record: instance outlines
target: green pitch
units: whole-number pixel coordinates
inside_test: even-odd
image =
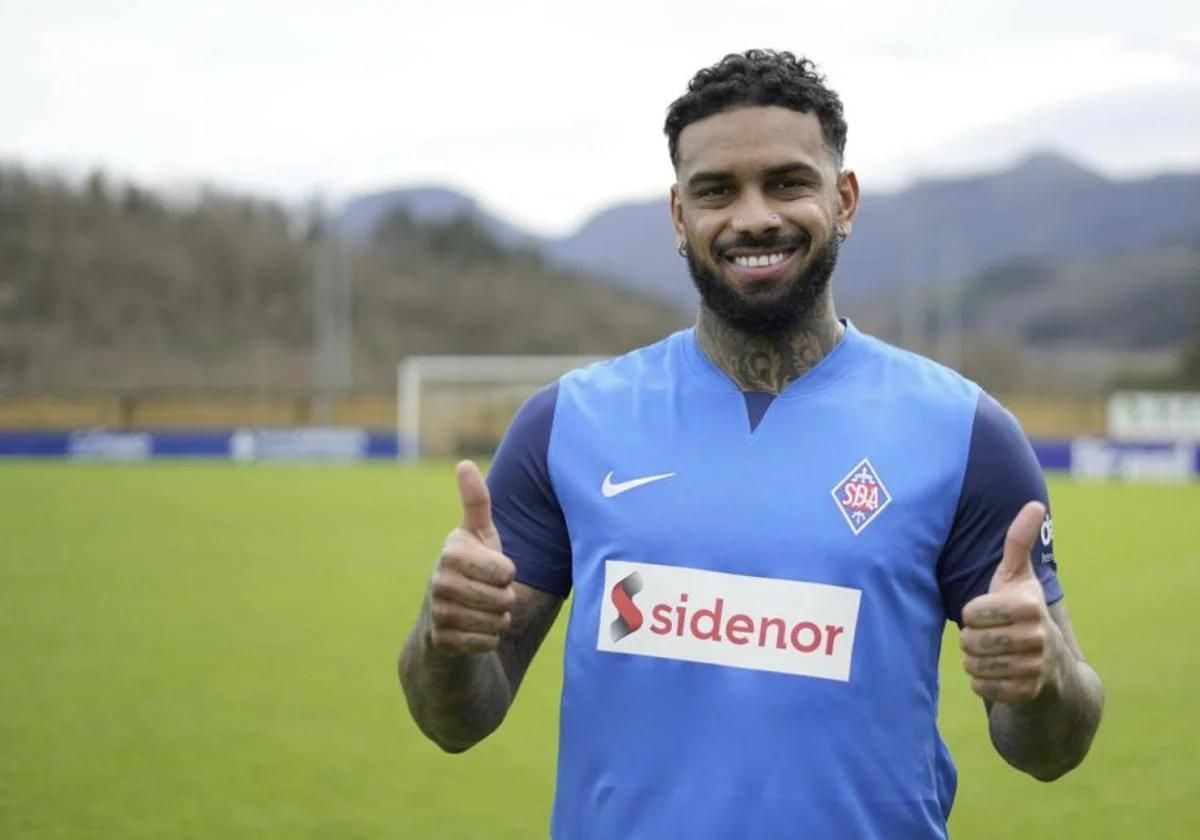
[[[393,666],[439,544],[456,516],[452,469],[447,464],[423,469],[198,465],[125,466],[0,463],[0,838],[43,838],[522,838],[545,836],[552,793],[562,621],[537,660],[509,718],[498,734],[464,756],[445,756],[421,737],[405,713]],[[1200,597],[1200,487],[1056,484],[1053,489],[1059,563],[1078,635],[1109,689],[1105,723],[1086,766],[1049,787],[1027,779],[1004,766],[988,745],[982,710],[961,673],[952,629],[943,668],[943,728],[960,767],[960,790],[951,828],[961,838],[1194,838],[1200,830],[1200,740],[1193,711],[1200,684],[1195,655]]]

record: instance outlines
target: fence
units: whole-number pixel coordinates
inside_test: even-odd
[[[0,430],[45,430],[89,428],[123,430],[152,429],[224,429],[242,427],[348,426],[391,430],[397,427],[397,404],[393,392],[343,394],[326,397],[309,395],[215,393],[211,394],[137,393],[82,395],[49,394],[0,396]],[[1067,438],[1079,436],[1103,436],[1106,432],[1106,401],[1102,398],[1066,398],[1020,395],[999,395],[999,399],[1019,418],[1031,437]],[[477,415],[478,422],[471,422],[470,435],[476,439],[499,438],[516,404],[499,410],[494,400],[480,394],[478,410],[473,410],[470,395],[458,394],[444,410]],[[436,398],[430,401],[431,411],[438,411]],[[453,448],[453,441],[447,441],[444,448]]]

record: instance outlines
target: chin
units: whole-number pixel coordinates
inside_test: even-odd
[[[727,325],[745,332],[770,335],[786,332],[807,319],[821,303],[829,284],[836,260],[837,244],[834,240],[827,248],[819,250],[786,275],[778,278],[747,279],[734,277],[723,265],[697,261],[690,249],[687,253],[688,267],[695,285],[706,308]]]

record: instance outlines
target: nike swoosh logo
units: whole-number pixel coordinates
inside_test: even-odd
[[[675,476],[676,472],[671,472],[647,476],[620,482],[612,482],[613,470],[604,477],[601,489],[602,495],[607,498],[611,498],[628,491],[650,483]]]

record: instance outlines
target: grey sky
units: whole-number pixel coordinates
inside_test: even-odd
[[[332,198],[398,184],[448,184],[465,190],[516,222],[544,232],[565,232],[607,203],[662,194],[672,178],[661,133],[663,113],[694,71],[728,52],[759,45],[790,49],[817,60],[845,101],[850,130],[847,158],[867,190],[891,189],[917,176],[1004,164],[1033,147],[1055,146],[1112,175],[1200,167],[1200,4],[1192,2],[994,2],[990,0],[811,3],[789,0],[549,3],[524,0],[315,4],[210,0],[205,3],[0,0],[0,157],[40,166],[87,167],[99,163],[115,173],[165,186],[201,180],[293,200],[317,190]]]

